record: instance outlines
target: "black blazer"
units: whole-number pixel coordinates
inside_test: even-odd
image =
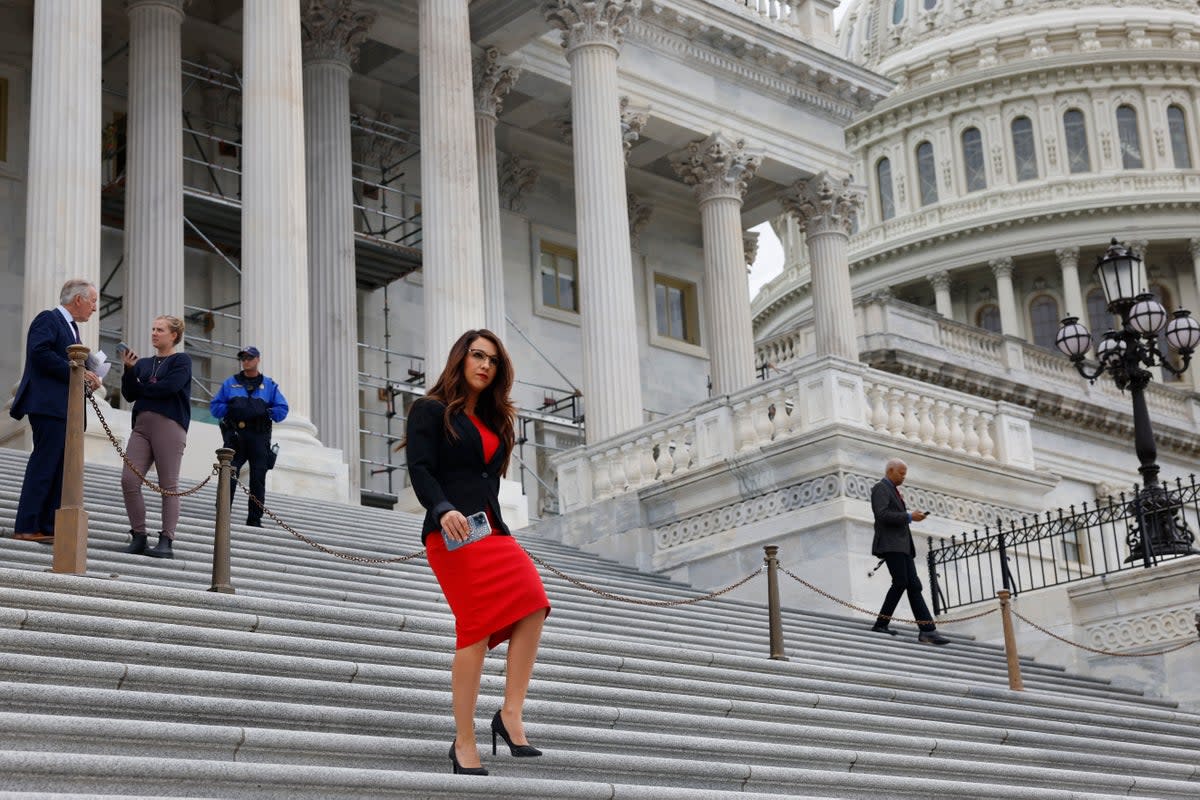
[[[66,420],[67,415],[68,390],[70,375],[70,362],[67,356],[67,348],[76,343],[75,332],[58,308],[41,311],[32,322],[28,331],[24,372],[13,399],[9,415],[18,420],[29,414],[39,414]]]
[[[872,487],[871,499],[875,533],[872,545],[872,555],[878,557],[886,553],[905,553],[915,557],[916,553],[915,546],[911,533],[909,515],[896,487],[888,480],[882,479]]]
[[[503,441],[490,461],[484,462],[482,440],[472,421],[464,413],[456,413],[450,421],[459,438],[451,439],[444,427],[445,404],[428,398],[422,398],[413,403],[407,419],[407,463],[410,482],[419,501],[427,511],[422,528],[422,544],[429,533],[440,530],[440,518],[449,511],[457,510],[467,516],[485,510],[490,510],[496,534],[511,535],[501,516],[499,503],[500,473],[509,456]]]

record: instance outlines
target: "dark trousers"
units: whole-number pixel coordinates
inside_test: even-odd
[[[913,556],[905,553],[883,553],[882,557],[888,568],[892,581],[879,613],[878,625],[888,625],[888,619],[894,612],[902,596],[907,593],[909,602],[914,619],[925,622],[919,625],[919,630],[928,632],[935,630],[931,614],[922,595],[922,586]]]
[[[66,428],[66,419],[31,413],[29,417],[33,435],[33,449],[28,460],[14,526],[14,533],[36,533],[53,534],[55,513],[61,504]]]
[[[265,483],[270,457],[271,436],[269,431],[257,432],[244,429],[238,431],[234,446],[235,454],[232,460],[232,488],[231,500],[235,500],[240,493],[236,484],[243,466],[249,461],[249,491],[262,502],[266,504]],[[256,523],[260,521],[263,514],[261,507],[252,499],[248,499],[247,523]]]

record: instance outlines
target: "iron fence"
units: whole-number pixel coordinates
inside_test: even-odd
[[[1048,511],[1043,515],[1015,518],[991,528],[951,537],[948,544],[931,547],[928,556],[929,580],[935,615],[977,602],[994,600],[997,590],[1006,589],[1013,594],[1075,582],[1102,575],[1141,568],[1197,553],[1193,532],[1200,523],[1200,488],[1193,474],[1186,483],[1180,479],[1147,489],[1135,485],[1130,495],[1124,493],[1095,503]]]

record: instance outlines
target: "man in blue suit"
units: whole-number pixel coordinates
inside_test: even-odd
[[[65,283],[60,293],[60,306],[40,312],[32,322],[27,334],[24,371],[12,403],[10,415],[19,420],[28,415],[33,434],[33,450],[28,460],[12,537],[17,540],[52,543],[54,538],[54,517],[61,503],[70,364],[67,354],[67,347],[81,342],[78,324],[87,321],[97,309],[98,293],[95,284],[83,279],[72,279]],[[92,371],[85,371],[84,379],[87,390],[99,389],[100,379]]]

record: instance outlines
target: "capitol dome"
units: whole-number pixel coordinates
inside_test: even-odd
[[[1073,313],[1101,332],[1112,325],[1091,268],[1112,236],[1127,242],[1146,259],[1151,289],[1167,307],[1200,308],[1200,89],[1200,19],[1196,0],[852,0],[837,32],[842,55],[893,80],[892,94],[846,127],[846,141],[865,200],[850,247],[852,289],[858,299],[881,292],[954,320],[1051,348],[1061,318]],[[756,332],[761,342],[812,318],[804,249],[792,222],[778,222],[788,259],[783,273],[760,292],[754,303]]]

